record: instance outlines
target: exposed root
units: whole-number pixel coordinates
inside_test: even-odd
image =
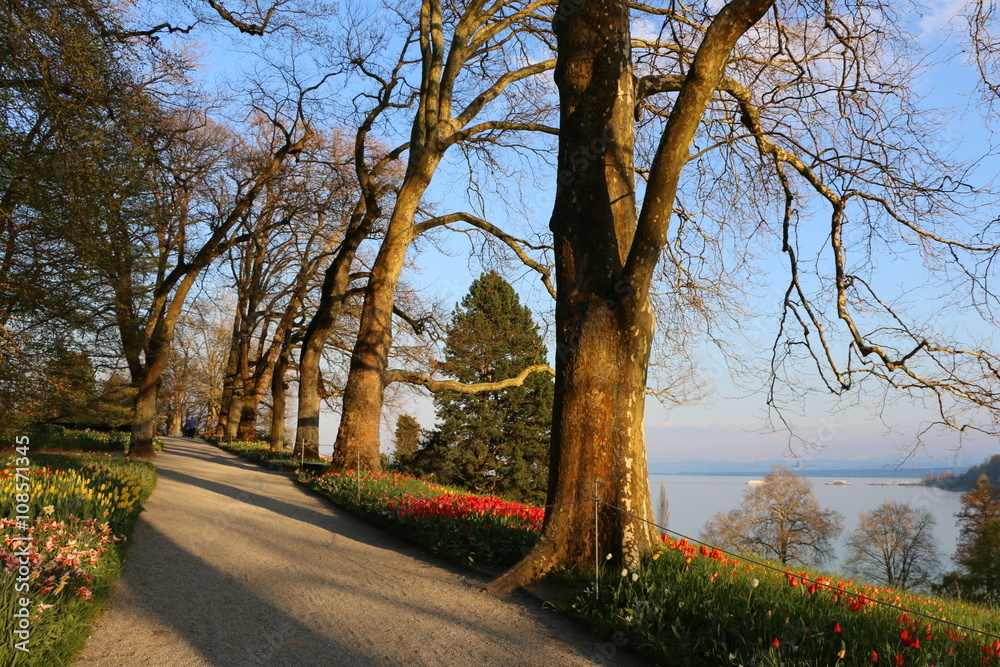
[[[494,595],[506,595],[517,589],[531,584],[543,578],[552,567],[558,564],[560,551],[553,540],[543,535],[529,553],[505,573],[485,587],[484,592]]]

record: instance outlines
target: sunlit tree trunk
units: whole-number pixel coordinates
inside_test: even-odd
[[[647,367],[655,325],[648,291],[668,226],[677,185],[695,131],[737,38],[759,19],[770,3],[735,0],[720,12],[704,40],[676,102],[651,170],[642,213],[637,217],[633,170],[635,97],[631,58],[629,9],[625,0],[577,0],[561,2],[554,23],[558,55],[555,78],[561,100],[557,193],[551,223],[554,238],[557,281],[556,324],[556,381],[550,466],[549,505],[543,532],[533,551],[489,587],[494,592],[508,592],[555,568],[569,566],[592,567],[595,558],[610,554],[616,563],[636,568],[657,542],[648,482],[644,434],[644,409]],[[583,502],[596,497],[600,501],[595,539],[595,504]]]
[[[289,369],[291,351],[286,344],[279,355],[272,371],[271,384],[272,405],[270,431],[270,443],[272,451],[279,451],[283,448],[285,433],[284,424],[286,413],[287,385],[285,381],[285,376]]]
[[[348,469],[359,465],[366,470],[380,470],[380,427],[389,354],[392,343],[392,316],[399,276],[404,264],[405,256],[413,237],[413,217],[440,158],[432,156],[419,161],[400,190],[387,232],[375,261],[365,293],[357,340],[353,350],[348,379],[344,390],[343,407],[335,448],[334,469]]]

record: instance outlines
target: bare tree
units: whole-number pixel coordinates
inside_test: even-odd
[[[995,2],[984,0],[974,0],[966,5],[972,49],[972,57],[978,70],[986,101],[992,107],[1000,101],[1000,10]]]
[[[244,239],[239,228],[265,186],[277,175],[284,160],[300,152],[311,135],[302,115],[302,101],[308,91],[298,90],[298,97],[287,100],[287,106],[270,118],[267,132],[254,137],[260,141],[256,146],[238,143],[227,152],[218,152],[225,139],[220,127],[194,115],[175,117],[164,154],[171,157],[163,162],[159,208],[155,221],[158,244],[155,257],[157,269],[151,285],[148,306],[137,301],[138,291],[130,265],[126,262],[114,278],[116,311],[127,360],[137,392],[130,456],[152,457],[156,399],[160,377],[167,364],[175,327],[187,297],[201,273],[223,253]],[[223,165],[232,190],[206,190],[207,180],[215,164]],[[209,201],[196,199],[204,193]]]
[[[350,206],[351,192],[349,177],[337,156],[341,151],[339,134],[317,133],[293,165],[286,165],[255,203],[246,226],[252,238],[233,250],[232,272],[237,294],[238,311],[235,315],[227,390],[219,427],[226,437],[244,439],[256,438],[258,408],[266,393],[274,387],[275,368],[283,355],[288,362],[293,346],[293,326],[306,308],[309,294],[319,289],[318,276],[342,240],[346,207]]]
[[[858,527],[849,537],[845,564],[850,568],[874,581],[888,586],[905,588],[928,585],[935,577],[940,567],[935,538],[933,532],[936,522],[929,510],[913,508],[910,504],[893,501],[886,501],[874,510],[860,514]]]
[[[536,49],[549,50],[542,23],[552,0],[513,0],[490,3],[478,0],[460,5],[448,5],[437,0],[422,0],[410,15],[399,14],[402,34],[406,34],[408,43],[394,64],[378,70],[373,53],[360,53],[351,62],[365,76],[377,83],[377,90],[384,91],[407,63],[416,61],[420,67],[419,81],[410,100],[395,101],[394,106],[417,104],[408,121],[410,141],[398,151],[407,151],[407,165],[366,287],[358,332],[344,394],[336,448],[339,461],[359,461],[364,468],[379,468],[380,424],[392,337],[392,320],[397,286],[407,251],[417,235],[455,221],[445,216],[419,221],[426,190],[450,147],[479,142],[495,142],[503,133],[518,131],[555,132],[543,122],[548,109],[531,104],[530,79],[551,70],[554,62],[544,56],[539,60]],[[477,120],[486,113],[494,117],[490,120]],[[504,95],[510,93],[513,99],[504,104]],[[410,53],[411,45],[419,49],[419,55]]]
[[[915,59],[884,57],[885,53],[906,53],[913,43],[883,7],[780,5],[764,0],[733,0],[719,10],[715,5],[654,7],[614,0],[562,1],[555,19],[558,61],[555,72],[561,103],[558,187],[551,224],[556,251],[557,375],[549,513],[542,537],[528,556],[489,588],[506,592],[561,564],[586,565],[598,550],[636,568],[655,545],[643,436],[644,400],[654,326],[651,301],[653,281],[665,267],[678,295],[675,307],[699,303],[702,258],[730,244],[728,256],[747,257],[751,239],[767,240],[786,257],[784,312],[773,351],[771,403],[784,418],[778,386],[800,391],[802,363],[811,365],[827,391],[842,395],[867,380],[936,405],[943,425],[988,429],[1000,402],[996,358],[977,345],[962,346],[936,337],[932,328],[908,320],[897,296],[883,298],[873,277],[876,252],[899,253],[918,247],[928,261],[962,280],[983,272],[998,248],[994,230],[976,209],[963,209],[964,169],[922,145],[932,119],[916,106],[910,87]],[[631,37],[629,7],[663,22],[658,35]],[[600,515],[601,530],[595,541],[591,518],[582,506],[596,489],[600,500],[613,506]],[[636,204],[635,170],[644,180],[643,203]],[[824,236],[810,233],[817,215],[823,219]]]
[[[764,476],[762,484],[748,488],[744,494],[742,506],[727,513],[717,513],[706,526],[701,536],[703,541],[778,560],[782,563],[820,563],[833,557],[833,540],[842,530],[842,518],[836,511],[821,509],[813,493],[808,479],[780,466],[775,466],[771,473]]]

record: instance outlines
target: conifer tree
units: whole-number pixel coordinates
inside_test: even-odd
[[[498,494],[513,499],[539,503],[544,500],[548,477],[548,455],[554,380],[547,374],[535,373],[521,385],[494,392],[470,394],[442,392],[434,396],[438,425],[418,459],[423,473],[433,472],[440,481],[460,485],[472,491]],[[463,383],[491,382],[515,376],[528,366],[546,363],[547,351],[529,308],[523,306],[511,285],[496,272],[487,272],[475,281],[453,314],[446,335],[444,372]]]
[[[394,445],[393,457],[396,462],[405,462],[409,460],[419,447],[422,434],[422,430],[418,421],[410,415],[406,414],[398,415],[394,436]]]

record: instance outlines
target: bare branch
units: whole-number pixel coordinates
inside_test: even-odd
[[[423,386],[433,393],[448,391],[466,394],[473,394],[491,391],[498,391],[512,387],[521,386],[531,374],[542,372],[547,372],[554,377],[556,371],[546,364],[536,364],[526,368],[515,377],[495,382],[471,383],[463,383],[452,380],[433,380],[428,373],[393,369],[388,370],[385,375],[385,382],[386,386],[394,382],[403,382]]]
[[[533,249],[540,249],[512,236],[490,223],[474,215],[463,212],[458,212],[425,221],[414,226],[414,235],[418,235],[431,229],[444,226],[458,222],[464,222],[498,239],[511,249],[524,265],[538,272],[543,283],[551,296],[556,299],[556,291],[551,278],[551,269],[541,264],[527,255],[524,251],[523,246],[527,246]]]

